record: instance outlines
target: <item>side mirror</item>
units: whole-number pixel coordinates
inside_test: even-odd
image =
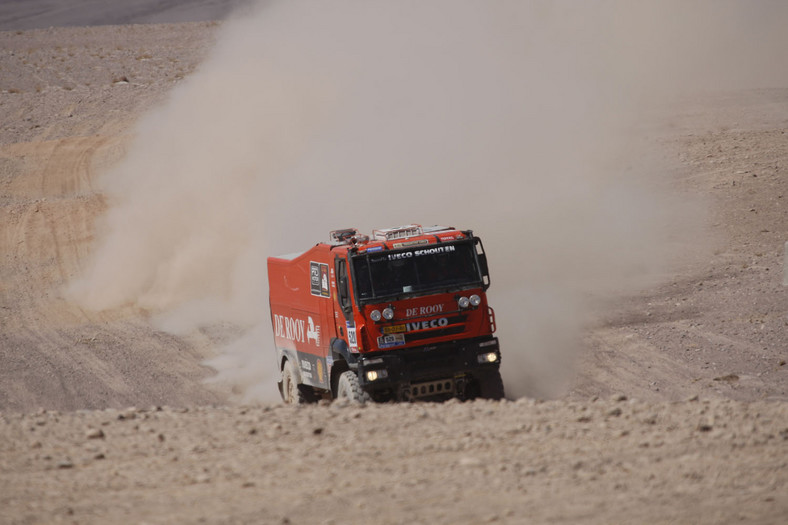
[[[477,254],[481,272],[482,278],[483,286],[485,290],[490,287],[490,282],[488,265],[485,253]]]
[[[489,275],[488,262],[487,264],[486,254],[482,253],[478,255],[478,259],[481,271],[483,277],[488,277]]]

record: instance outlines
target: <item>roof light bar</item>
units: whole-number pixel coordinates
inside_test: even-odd
[[[376,230],[373,230],[373,238],[377,240],[388,241],[423,235],[423,229],[421,225],[413,224],[392,228]]]

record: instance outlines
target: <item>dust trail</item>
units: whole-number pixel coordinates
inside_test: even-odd
[[[266,3],[226,24],[213,55],[173,94],[168,103],[141,121],[127,158],[103,180],[111,203],[89,270],[71,289],[84,305],[101,310],[129,303],[157,312],[160,326],[181,333],[222,320],[248,328],[247,334],[212,362],[222,380],[239,385],[247,400],[275,393],[264,262],[267,255],[299,251],[326,237],[329,229],[354,226],[364,230],[411,222],[472,228],[485,239],[492,272],[491,302],[495,306],[505,359],[504,377],[509,395],[558,395],[565,384],[584,319],[584,297],[609,297],[644,284],[692,240],[698,216],[670,191],[672,168],[655,154],[654,141],[643,140],[657,123],[648,117],[687,90],[784,85],[784,23],[788,9],[780,2],[476,1],[340,1]]]

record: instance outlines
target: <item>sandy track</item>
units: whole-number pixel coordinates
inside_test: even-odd
[[[93,165],[115,154],[121,137],[91,136],[10,145],[0,148],[0,158],[15,161],[22,160],[27,169],[9,175],[4,181],[4,197],[11,202],[5,207],[0,249],[3,254],[3,313],[0,340],[4,364],[1,372],[3,385],[2,403],[6,410],[23,410],[38,406],[66,409],[124,406],[142,401],[188,405],[199,399],[204,403],[217,401],[219,397],[200,386],[199,380],[207,375],[207,370],[199,365],[200,353],[170,336],[150,329],[138,311],[119,311],[105,314],[87,313],[63,298],[64,286],[79,272],[91,245],[95,220],[105,209],[103,198],[92,190]]]

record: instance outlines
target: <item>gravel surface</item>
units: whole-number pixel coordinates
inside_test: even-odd
[[[80,523],[119,523],[133,520],[143,523],[486,523],[491,522],[628,523],[779,523],[788,513],[784,491],[788,477],[788,405],[762,402],[747,404],[721,400],[676,403],[647,403],[617,398],[582,402],[488,402],[359,406],[339,404],[300,408],[282,406],[180,409],[161,408],[2,415],[0,422],[0,468],[4,485],[0,501],[0,515],[5,523],[35,522],[41,519]]]

